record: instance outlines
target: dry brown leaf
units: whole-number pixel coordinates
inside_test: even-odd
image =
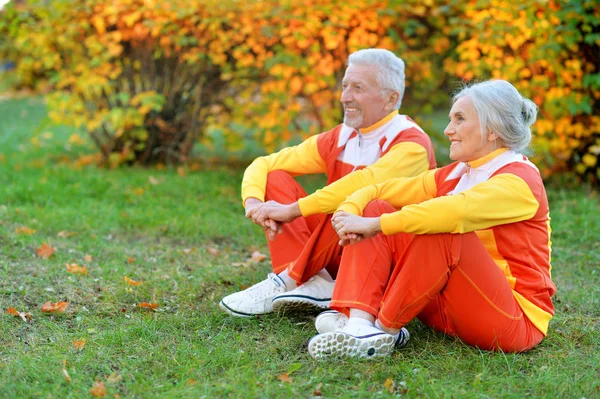
[[[262,253],[258,251],[253,251],[251,257],[249,260],[249,261],[257,263],[262,261],[267,258],[267,255],[263,254]]]
[[[392,378],[387,378],[384,384],[384,388],[390,393],[394,393],[395,389],[395,384]]]
[[[294,380],[285,372],[283,373],[277,377],[281,382],[288,383],[290,383]]]
[[[37,231],[35,230],[25,226],[20,226],[22,227],[17,227],[15,230],[16,234],[27,235],[31,235],[35,233]]]
[[[87,275],[87,266],[77,266],[79,265],[72,263],[74,264],[65,264],[66,268],[69,273]]]
[[[114,372],[110,374],[107,379],[107,383],[111,384],[115,384],[119,383],[122,379],[122,375],[118,374],[115,372]]]
[[[85,262],[92,262],[93,258],[91,255],[87,254],[86,254],[83,259],[84,259]]]
[[[184,168],[182,167],[178,167],[177,170],[178,175],[182,177],[185,176],[186,173]]]
[[[195,248],[187,248],[182,250],[186,255],[189,255],[191,253],[195,253],[197,249]]]
[[[30,322],[32,318],[30,313],[28,312],[26,313],[17,311],[14,307],[10,307],[4,312],[10,315],[12,315],[16,317],[20,317],[25,323]]]
[[[156,303],[151,303],[143,302],[139,304],[138,307],[142,308],[153,309],[151,310],[156,310],[160,305]]]
[[[214,256],[218,256],[220,253],[220,252],[217,248],[213,247],[206,247],[206,251],[212,255]]]
[[[157,185],[161,182],[159,180],[152,176],[149,176],[148,181],[149,179],[149,182],[153,185]]]
[[[103,382],[99,381],[95,381],[92,388],[90,389],[90,393],[95,397],[104,397],[106,394],[106,389]]]
[[[242,266],[244,267],[249,266],[244,262],[235,262],[231,264],[231,266],[238,267],[242,267]]]
[[[77,339],[73,341],[73,347],[74,349],[79,351],[83,349],[86,343],[86,339],[77,340]]]
[[[63,368],[62,371],[62,372],[64,376],[66,381],[70,383],[72,380],[67,370],[65,369],[67,368]]]
[[[37,249],[37,256],[43,259],[47,259],[51,257],[54,253],[56,249],[46,243],[44,243],[41,247]]]
[[[322,383],[319,383],[315,389],[313,393],[313,397],[315,398],[319,398],[323,396],[322,393],[321,388],[322,390]]]
[[[131,257],[128,257],[127,260],[127,262],[131,264],[135,262],[135,258]]]
[[[54,303],[53,303],[49,301],[42,305],[41,310],[42,312],[51,313],[57,312],[61,313],[65,311],[69,305],[69,303],[67,302],[61,302],[61,301]]]
[[[133,286],[139,286],[143,283],[141,281],[137,281],[133,280],[126,276],[124,276],[124,280],[128,285]]]
[[[65,231],[60,231],[57,235],[58,237],[67,238],[77,234],[78,233]]]

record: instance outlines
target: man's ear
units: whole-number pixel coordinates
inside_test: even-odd
[[[388,100],[385,106],[390,112],[394,109],[397,102],[398,102],[399,96],[398,92],[392,91],[390,95],[388,96]]]

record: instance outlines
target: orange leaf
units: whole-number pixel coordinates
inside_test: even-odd
[[[64,376],[66,381],[70,383],[72,380],[67,370],[65,369],[67,368],[63,368],[62,371],[62,372]]]
[[[85,262],[92,262],[93,259],[91,255],[87,254],[86,254],[83,259],[84,259]]]
[[[250,261],[257,263],[267,258],[267,256],[258,251],[254,251],[251,256]]]
[[[20,317],[24,322],[28,322],[31,321],[31,317],[32,318],[30,313],[20,312],[15,309],[16,308],[10,307],[4,312],[10,315],[12,315],[16,317]]]
[[[135,258],[131,257],[128,257],[127,260],[127,262],[131,264],[135,262]]]
[[[290,383],[293,381],[291,377],[286,373],[285,372],[283,373],[277,377],[281,382]]]
[[[37,231],[35,230],[25,226],[23,226],[15,229],[16,234],[29,235],[31,235],[35,233]]]
[[[137,281],[133,280],[126,276],[124,276],[124,279],[127,284],[131,286],[139,286],[143,283],[141,281]]]
[[[142,308],[146,308],[154,310],[156,310],[160,305],[156,303],[151,303],[143,302],[139,304],[138,307]]]
[[[93,385],[94,386],[90,389],[90,393],[95,397],[104,397],[106,394],[106,389],[103,382],[99,381],[95,381]]]
[[[392,378],[387,378],[384,384],[384,388],[390,393],[394,393],[395,389],[395,384]]]
[[[14,308],[12,307],[8,307],[10,308],[6,309],[5,313],[15,316],[19,316],[19,312]]]
[[[86,340],[84,339],[80,339],[82,340],[75,340],[73,341],[73,345],[74,349],[78,350],[82,350],[86,343]]]
[[[184,168],[182,167],[178,167],[177,170],[178,175],[182,177],[185,176],[186,173]]]
[[[52,247],[46,243],[44,243],[41,247],[37,249],[37,256],[43,259],[47,259],[51,257],[54,253],[56,249]]]
[[[49,301],[42,305],[41,310],[43,312],[52,313],[56,312],[60,312],[61,313],[65,311],[69,305],[69,303],[67,302],[62,302],[52,303]]]
[[[87,275],[87,267],[85,266],[79,266],[76,264],[66,264],[67,271],[70,273],[76,274],[80,274]]]

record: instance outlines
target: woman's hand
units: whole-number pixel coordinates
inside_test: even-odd
[[[332,226],[340,238],[339,244],[343,246],[354,244],[366,239],[370,238],[381,232],[380,217],[368,218],[355,215],[345,212],[338,212],[332,216]]]

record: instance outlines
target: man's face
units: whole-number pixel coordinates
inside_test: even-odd
[[[376,66],[352,65],[346,69],[345,75],[342,81],[342,92],[340,100],[344,109],[344,123],[348,126],[359,129],[368,127],[376,123],[387,115],[393,110],[394,105],[387,94],[384,98],[381,89],[377,83],[376,78]]]

